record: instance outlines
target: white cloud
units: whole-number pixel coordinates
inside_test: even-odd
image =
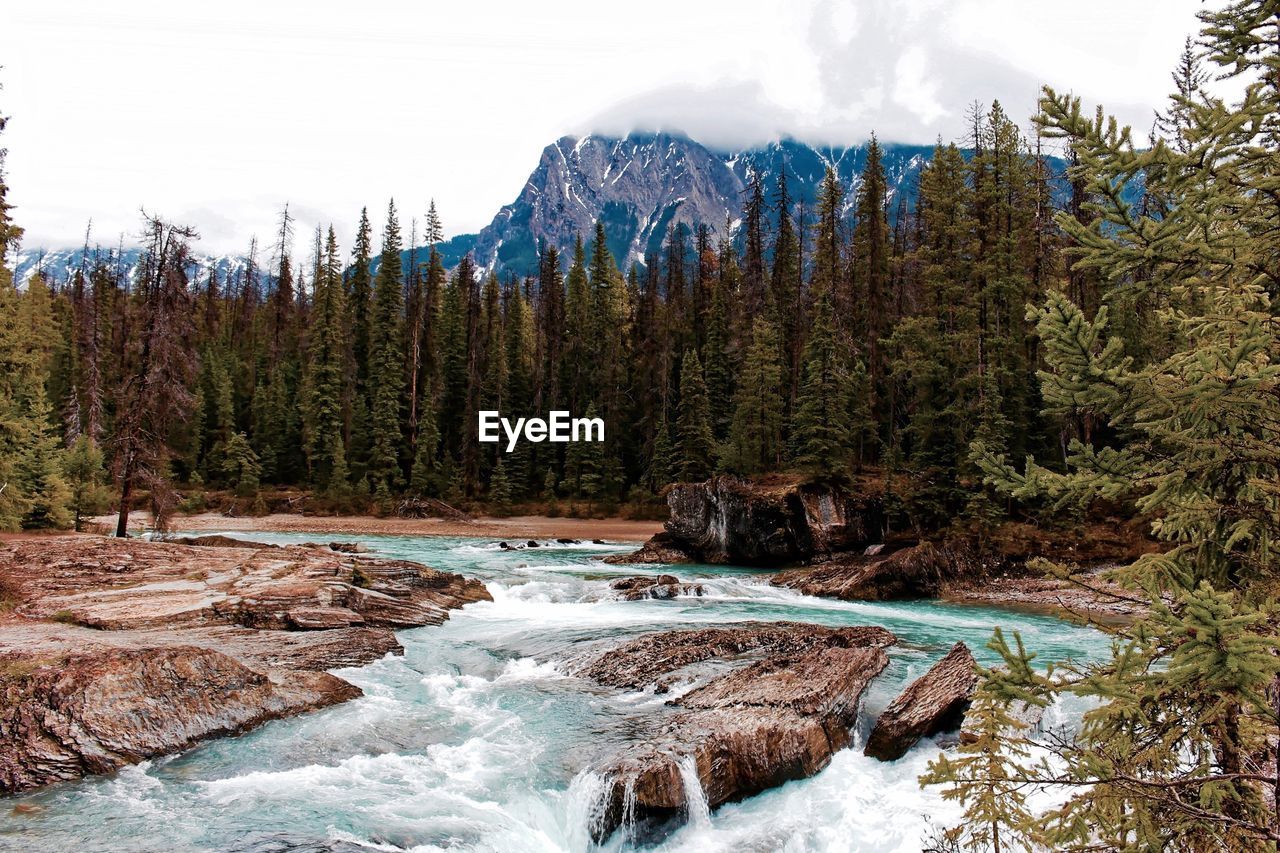
[[[1164,93],[1184,34],[1195,29],[1196,0],[1080,0],[1070,5],[1040,0],[802,0],[651,1],[640,6],[570,0],[551,6],[523,2],[447,3],[228,0],[215,6],[139,0],[106,4],[90,0],[10,0],[0,35],[0,109],[14,117],[5,140],[12,197],[31,244],[75,245],[91,217],[104,243],[137,230],[139,206],[199,226],[208,251],[238,251],[255,232],[266,246],[283,203],[298,213],[298,242],[308,248],[313,225],[333,219],[347,247],[361,206],[368,205],[376,228],[389,197],[396,196],[404,228],[435,197],[451,234],[477,229],[517,193],[544,145],[568,132],[677,128],[718,147],[733,148],[787,134],[823,143],[854,143],[876,130],[883,139],[926,142],[959,136],[968,103],[999,98],[1017,118],[1030,115],[1040,83],[1048,82],[1098,100],[1144,130]]]

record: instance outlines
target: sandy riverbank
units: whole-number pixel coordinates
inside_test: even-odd
[[[294,514],[274,514],[258,517],[228,517],[214,512],[194,515],[173,517],[170,527],[176,531],[227,531],[313,533],[331,535],[379,535],[469,536],[502,539],[546,539],[550,538],[599,539],[618,542],[643,542],[662,528],[662,521],[619,519],[579,519],[563,517],[523,516],[506,518],[480,517],[471,520],[378,518],[369,516],[306,516]],[[150,519],[147,513],[139,512],[130,516],[130,530],[142,533],[150,527]],[[114,527],[115,518],[103,516],[92,520],[105,531]]]

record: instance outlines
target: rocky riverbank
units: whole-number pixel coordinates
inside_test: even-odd
[[[883,510],[877,497],[853,494],[848,488],[778,477],[757,481],[721,476],[702,483],[675,484],[667,493],[670,517],[663,528],[634,553],[607,557],[606,562],[617,564],[729,563],[782,569],[769,582],[813,596],[866,601],[942,598],[953,602],[1008,606],[1103,623],[1131,620],[1143,611],[1131,595],[1102,576],[1106,567],[1132,560],[1156,547],[1137,524],[1112,519],[1086,526],[1078,533],[1038,529],[1025,524],[1008,523],[983,545],[959,537],[917,542],[886,537]],[[1051,577],[1033,566],[1035,556],[1077,567],[1070,578]]]
[[[491,597],[482,583],[406,561],[355,556],[323,545],[279,547],[214,538],[182,544],[63,535],[0,542],[0,793],[9,793],[115,769],[154,756],[179,751],[203,739],[246,730],[265,722],[328,706],[360,695],[359,689],[324,670],[367,663],[400,650],[395,629],[442,623],[451,609]]]

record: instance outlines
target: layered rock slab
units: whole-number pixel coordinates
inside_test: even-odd
[[[891,761],[901,757],[922,738],[943,732],[959,729],[979,679],[974,658],[965,643],[956,643],[949,652],[922,676],[911,683],[878,717],[864,749],[865,754],[883,761]]]
[[[318,546],[271,546],[209,536],[192,545],[74,536],[0,542],[0,728],[0,794],[114,769],[151,756],[182,750],[201,739],[246,730],[267,721],[331,705],[361,695],[358,688],[323,670],[364,664],[402,650],[393,629],[440,623],[450,610],[489,596],[482,583],[406,561],[353,557]]]
[[[891,600],[936,597],[948,582],[958,578],[975,575],[982,570],[980,562],[969,549],[953,545],[925,542],[889,552],[882,551],[872,554],[845,555],[813,566],[781,571],[769,580],[773,585],[789,587],[805,594],[847,600]]]
[[[103,649],[43,659],[9,655],[0,664],[0,792],[9,793],[90,774],[108,772],[152,756],[182,750],[205,738],[236,733],[273,720],[347,701],[360,695],[360,689],[329,673],[309,671],[277,674],[273,679],[220,652],[191,645],[132,649]]]
[[[631,641],[580,668],[579,673],[613,686],[665,688],[672,677],[710,659],[756,659],[712,679],[668,703],[677,710],[654,737],[602,762],[595,769],[606,781],[590,830],[598,840],[620,828],[684,817],[691,801],[701,797],[709,808],[756,794],[791,780],[808,777],[825,767],[835,752],[849,744],[863,690],[889,663],[883,647],[896,641],[891,633],[879,628],[832,628],[794,623],[772,623],[647,635]],[[699,792],[686,789],[696,782]]]

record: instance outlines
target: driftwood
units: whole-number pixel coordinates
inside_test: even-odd
[[[401,518],[440,518],[457,521],[469,521],[473,519],[468,514],[438,499],[428,498],[408,497],[399,502],[395,509],[396,515]]]

